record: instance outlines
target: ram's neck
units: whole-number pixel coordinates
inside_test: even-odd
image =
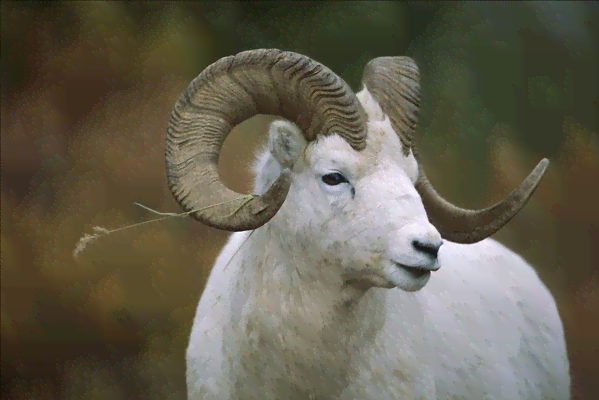
[[[243,343],[244,354],[240,355],[239,362],[248,367],[248,374],[254,374],[253,366],[261,365],[270,371],[259,371],[260,377],[280,377],[272,382],[274,392],[279,384],[288,391],[292,381],[309,383],[315,387],[297,387],[298,393],[323,393],[330,390],[332,396],[336,389],[332,381],[342,385],[348,374],[349,357],[355,347],[361,347],[382,325],[383,321],[376,320],[382,313],[366,313],[374,297],[365,294],[364,290],[345,285],[341,278],[340,266],[317,264],[307,256],[299,256],[306,251],[293,252],[266,229],[259,229],[249,236],[240,247],[234,261],[239,274],[237,287],[233,299],[233,323],[239,328]]]
[[[276,324],[288,319],[296,322],[301,319],[312,334],[335,322],[346,323],[354,306],[363,296],[364,290],[345,284],[341,278],[342,271],[340,266],[327,264],[317,259],[309,252],[296,249],[282,241],[267,228],[258,230],[249,235],[239,249],[236,258],[245,264],[240,270],[246,301],[252,302],[254,310],[260,310],[264,312],[267,319]]]

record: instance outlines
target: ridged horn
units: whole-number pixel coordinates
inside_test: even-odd
[[[549,163],[548,159],[542,159],[522,183],[499,203],[480,210],[470,210],[457,207],[444,199],[434,190],[418,160],[419,170],[418,179],[415,186],[421,197],[429,219],[445,239],[459,243],[475,243],[492,235],[504,226],[522,209],[536,189]],[[420,92],[419,73],[416,63],[410,57],[380,57],[370,61],[365,68],[363,82],[370,93],[390,120],[403,145],[404,154],[408,156],[410,148],[417,159],[418,155],[413,138],[417,122]]]
[[[362,81],[372,96],[379,104],[384,114],[389,117],[391,124],[401,141],[404,155],[408,155],[413,143],[413,134],[416,128],[419,108],[419,71],[413,60],[407,57],[380,57],[370,61],[364,69]]]
[[[174,106],[167,128],[166,143],[166,170],[168,185],[178,203],[195,219],[212,227],[230,231],[254,230],[270,220],[283,204],[290,186],[290,173],[286,170],[263,195],[247,197],[229,189],[222,183],[216,168],[222,146],[233,127],[258,114],[268,114],[282,117],[297,124],[310,142],[318,135],[340,134],[356,151],[366,147],[366,131],[364,110],[354,94],[345,82],[325,66],[303,55],[274,49],[258,49],[223,58],[210,65],[193,80],[179,98]]]

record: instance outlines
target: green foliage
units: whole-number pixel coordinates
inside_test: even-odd
[[[535,77],[529,78],[528,83],[528,93],[530,104],[536,108],[552,108],[554,109],[559,107],[561,102],[560,88],[546,76],[539,76]]]

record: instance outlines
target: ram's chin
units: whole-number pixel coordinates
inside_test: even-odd
[[[431,273],[430,271],[424,271],[407,267],[402,267],[394,266],[392,269],[388,270],[387,276],[387,280],[395,287],[408,292],[414,292],[423,288],[429,281]]]
[[[345,276],[345,280],[366,288],[375,287],[377,288],[392,289],[398,288],[408,292],[414,292],[423,288],[428,282],[430,278],[431,272],[420,268],[413,268],[401,266],[398,264],[390,263],[381,270],[376,272],[365,272],[349,274]]]

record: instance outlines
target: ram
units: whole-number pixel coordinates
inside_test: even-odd
[[[215,62],[194,79],[175,104],[167,129],[166,162],[168,185],[181,206],[203,224],[234,232],[215,262],[198,305],[186,355],[189,399],[568,399],[570,379],[562,324],[553,298],[529,264],[490,237],[520,211],[535,190],[549,162],[543,159],[523,182],[500,203],[482,210],[466,210],[448,203],[432,188],[418,160],[414,139],[419,103],[419,70],[412,59],[405,57],[380,57],[367,63],[363,76],[363,90],[356,94],[331,70],[304,55],[272,49],[246,51]],[[241,195],[223,186],[217,171],[219,152],[231,128],[259,113],[283,117],[269,126],[268,145],[256,159],[255,195]]]

